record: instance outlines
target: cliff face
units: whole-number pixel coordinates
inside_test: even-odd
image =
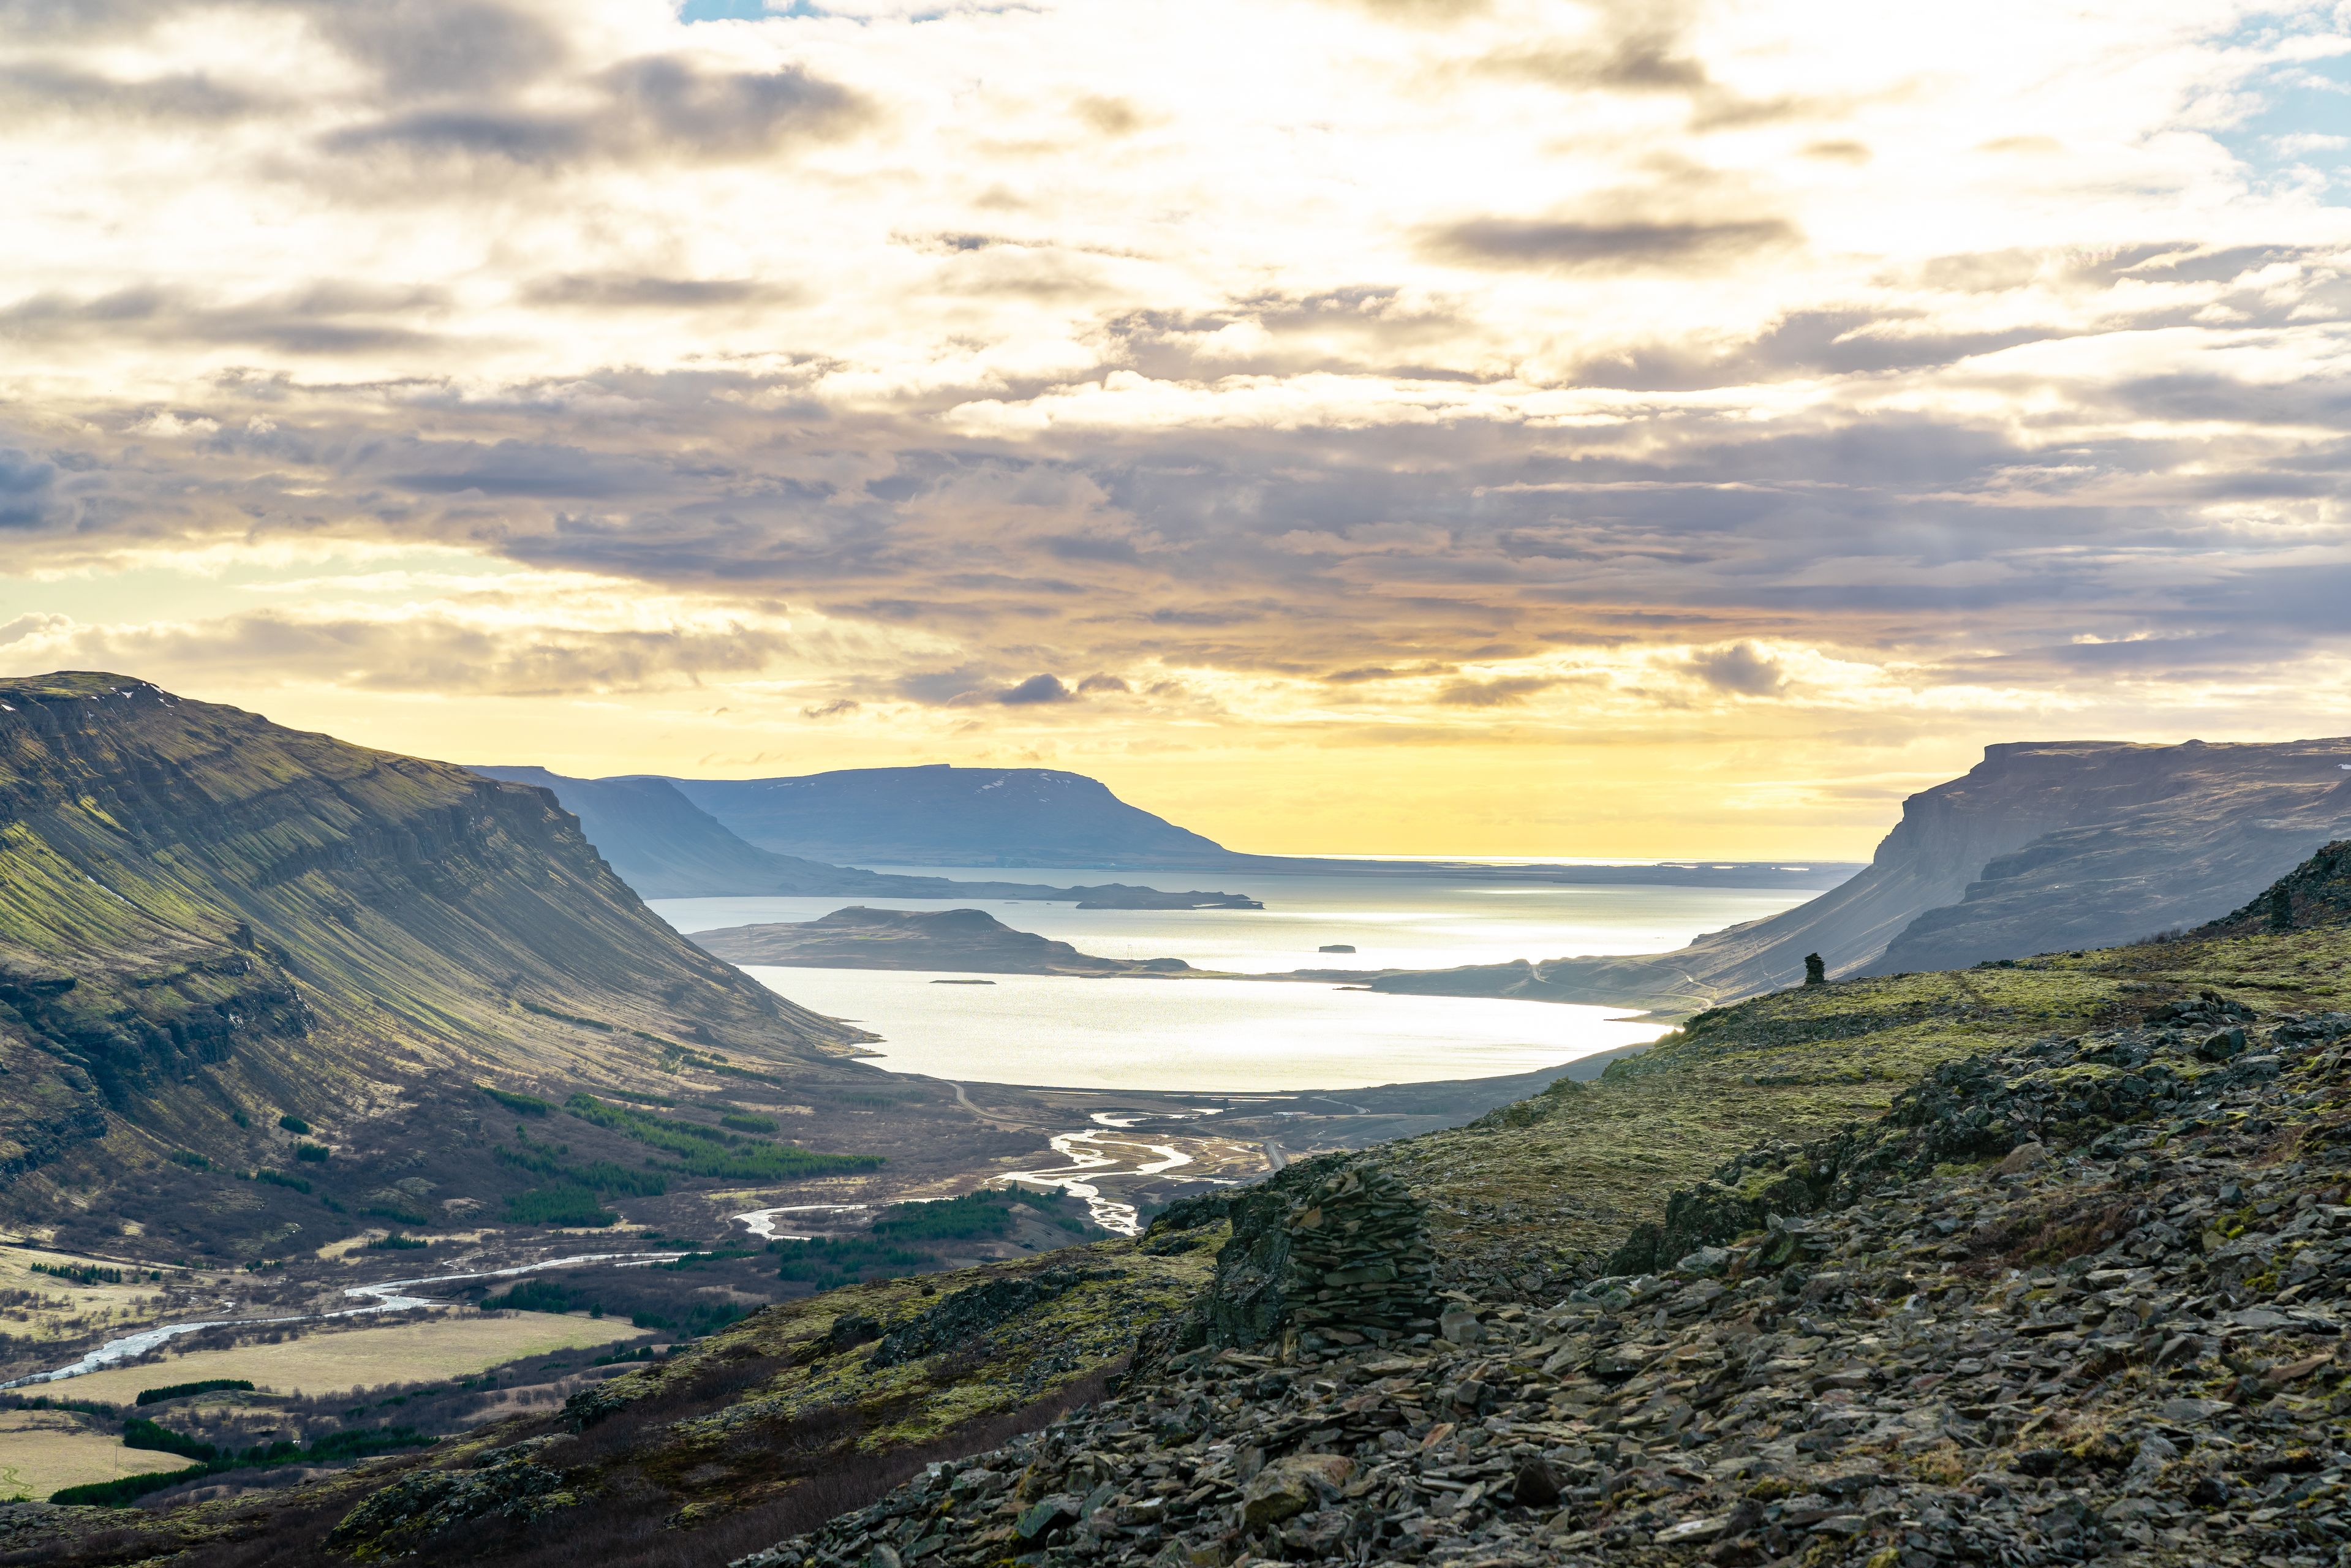
[[[804,777],[747,780],[674,780],[681,792],[751,843],[782,853],[857,863],[1054,866],[1209,867],[1230,864],[1236,858],[1217,843],[1122,801],[1098,780],[1046,769],[967,768],[943,766],[846,770]]]
[[[1912,797],[1865,870],[1829,893],[1781,915],[1704,936],[1676,953],[1600,959],[1575,958],[1386,977],[1374,983],[1380,989],[1635,1003],[1685,1009],[1801,983],[1805,954],[1821,953],[1832,976],[1959,968],[1985,959],[2116,944],[2219,916],[2351,827],[2351,738],[2262,745],[2032,743],[1992,747],[1968,775]]]
[[[664,1049],[644,1037],[687,1040],[767,1063],[808,1062],[847,1051],[858,1032],[796,1008],[676,936],[616,878],[548,792],[283,728],[235,709],[183,700],[124,676],[68,674],[0,681],[0,1207],[57,1200],[68,1188],[90,1201],[112,1182],[168,1178],[164,1151],[250,1164],[247,1130],[293,1108],[315,1117],[383,1109],[438,1076],[517,1070],[611,1082],[647,1071]]]
[[[1986,765],[1958,783],[1970,788],[1963,807],[1980,819],[2013,815],[2037,831],[2008,833],[1954,897],[1917,914],[1860,973],[1959,967],[1986,959],[2114,945],[2215,918],[2240,904],[2351,826],[2351,739],[2268,745],[2077,747],[2019,758],[1988,756]],[[1946,853],[1938,863],[1958,867],[1965,856]]]

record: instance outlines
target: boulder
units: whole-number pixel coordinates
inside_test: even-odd
[[[1343,1487],[1354,1471],[1354,1461],[1343,1456],[1329,1454],[1291,1455],[1269,1466],[1249,1481],[1243,1491],[1243,1525],[1251,1530],[1285,1521],[1319,1506],[1319,1488],[1333,1490]]]
[[[1033,1546],[1044,1543],[1079,1521],[1081,1515],[1082,1501],[1078,1496],[1067,1492],[1050,1494],[1041,1499],[1021,1512],[1014,1527],[1019,1540]]]

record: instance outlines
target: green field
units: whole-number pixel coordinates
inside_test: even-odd
[[[403,1383],[435,1381],[472,1375],[505,1363],[555,1351],[634,1341],[646,1335],[622,1322],[533,1312],[507,1314],[449,1314],[427,1321],[315,1333],[278,1343],[197,1352],[153,1363],[96,1373],[55,1386],[57,1396],[129,1405],[143,1388],[214,1378],[246,1378],[261,1392],[318,1396]]]

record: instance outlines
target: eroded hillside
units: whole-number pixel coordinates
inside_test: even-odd
[[[0,681],[0,1207],[37,1227],[111,1224],[120,1191],[183,1193],[193,1233],[270,1232],[292,1222],[287,1188],[213,1189],[207,1166],[249,1170],[292,1157],[280,1116],[337,1128],[400,1120],[434,1097],[469,1099],[476,1075],[514,1086],[622,1087],[687,1061],[723,1076],[817,1071],[853,1052],[860,1032],[797,1008],[679,938],[616,879],[545,791],[489,781],[453,767],[368,750],[102,674]]]

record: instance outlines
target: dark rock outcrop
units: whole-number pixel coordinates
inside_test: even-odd
[[[362,1558],[402,1556],[425,1538],[458,1525],[493,1518],[520,1523],[575,1502],[560,1473],[538,1461],[538,1451],[561,1439],[544,1437],[488,1453],[475,1469],[425,1469],[395,1481],[353,1508],[329,1535],[329,1543]]]
[[[2242,907],[2195,932],[2197,936],[2220,937],[2351,924],[2351,840],[2325,844],[2311,859],[2279,880]]]
[[[1120,1277],[1116,1270],[1052,1267],[1019,1279],[990,1281],[953,1293],[932,1308],[888,1333],[868,1360],[872,1367],[884,1368],[933,1354],[965,1347],[997,1326],[1089,1281]]]

